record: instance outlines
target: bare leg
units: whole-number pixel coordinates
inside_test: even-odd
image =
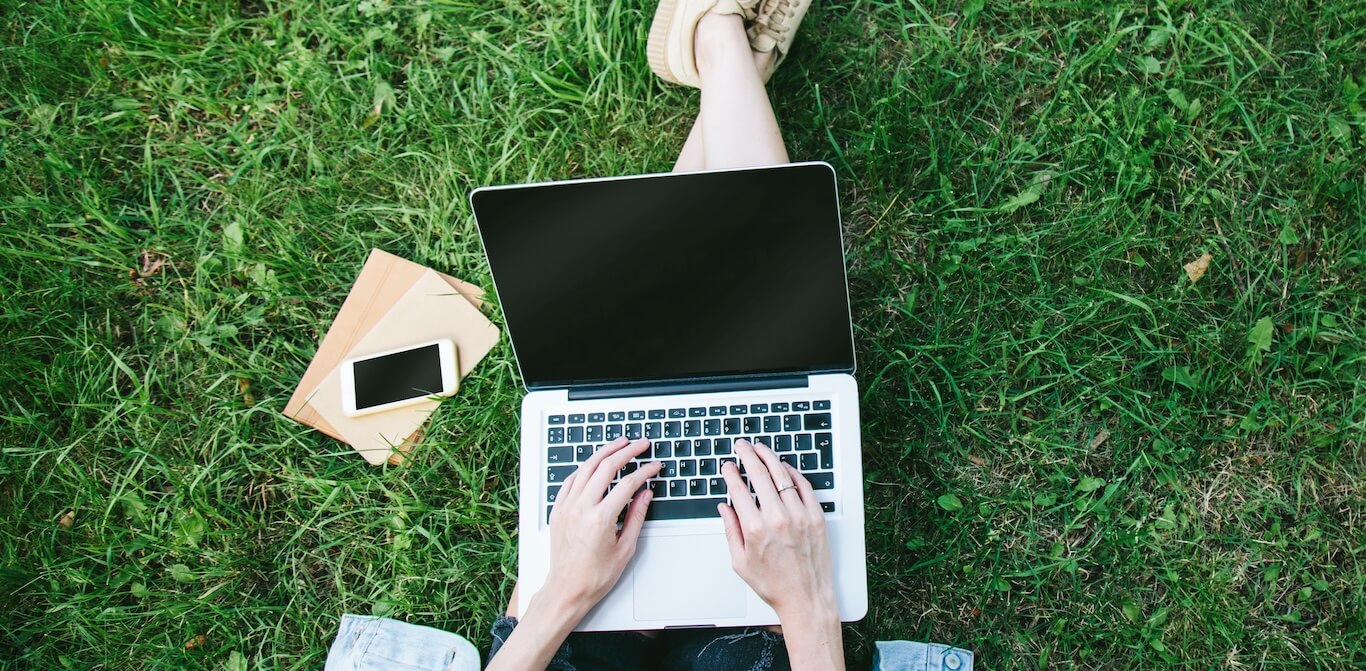
[[[674,168],[679,171],[781,164],[789,161],[774,114],[759,74],[773,56],[771,52],[756,53],[751,50],[739,16],[706,14],[699,23],[696,35],[696,55],[702,82],[701,110]],[[708,119],[721,119],[718,124]]]

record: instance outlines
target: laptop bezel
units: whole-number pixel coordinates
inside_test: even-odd
[[[609,390],[616,387],[638,387],[649,384],[671,386],[704,386],[717,383],[743,383],[751,381],[757,384],[780,382],[785,378],[795,378],[815,374],[854,374],[857,370],[857,351],[853,333],[852,304],[849,292],[848,268],[838,187],[838,178],[832,165],[823,161],[806,161],[774,165],[607,177],[583,178],[479,187],[470,192],[468,200],[495,292],[499,298],[499,309],[502,310],[502,297],[497,288],[497,279],[493,272],[483,229],[479,224],[475,197],[483,192],[527,189],[554,185],[651,179],[663,179],[688,175],[789,169],[806,166],[821,166],[830,172],[832,192],[835,202],[836,226],[838,233],[842,274],[845,293],[846,321],[849,331],[849,346],[851,365],[846,367],[804,368],[781,371],[759,371],[718,375],[700,375],[666,378],[637,378],[577,381],[530,382],[524,374],[521,360],[516,351],[516,340],[510,323],[504,318],[504,324],[523,386],[528,392],[534,391],[564,389],[600,389]]]

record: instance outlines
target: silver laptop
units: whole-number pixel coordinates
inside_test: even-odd
[[[834,171],[824,162],[769,167],[480,188],[470,197],[523,381],[519,530],[520,613],[543,584],[551,563],[548,521],[561,482],[597,449],[619,436],[652,440],[651,448],[621,474],[657,458],[664,463],[635,556],[612,592],[580,623],[579,631],[778,624],[777,615],[734,573],[716,506],[728,496],[719,470],[740,438],[766,443],[810,480],[825,512],[833,556],[840,618],[860,620],[867,608],[862,467],[854,352]]]

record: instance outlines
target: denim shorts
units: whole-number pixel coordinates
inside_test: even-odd
[[[651,636],[638,632],[587,632],[570,634],[551,659],[546,671],[635,671],[646,670],[673,671],[790,671],[790,664],[782,635],[760,628],[747,628],[666,630]],[[503,616],[497,619],[492,628],[493,641],[490,652],[490,662],[517,625],[517,618]]]
[[[548,669],[586,671],[597,669],[659,669],[663,671],[679,671],[695,669],[735,669],[740,671],[789,668],[782,636],[760,628],[723,630],[711,629],[671,630],[654,639],[637,632],[572,633],[553,658]],[[477,650],[466,639],[449,632],[385,618],[343,615],[337,637],[327,656],[325,671],[479,671],[481,662]],[[873,671],[973,671],[974,656],[970,651],[949,646],[908,641],[878,641],[872,665]],[[516,619],[501,617],[494,624],[490,659],[507,639],[516,624]]]

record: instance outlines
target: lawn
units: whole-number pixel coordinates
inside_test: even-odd
[[[794,52],[770,87],[793,158],[828,160],[839,176],[863,404],[871,612],[844,630],[853,668],[866,667],[874,639],[931,640],[969,647],[985,669],[1366,668],[1366,6],[1357,0],[1210,2],[816,0]],[[634,0],[0,0],[0,668],[320,668],[341,612],[381,614],[460,632],[482,648],[515,578],[517,410],[522,388],[506,341],[480,365],[404,467],[371,468],[341,445],[279,414],[372,246],[491,287],[466,195],[477,185],[668,170],[697,108],[696,92],[659,84],[642,58],[651,2]]]

